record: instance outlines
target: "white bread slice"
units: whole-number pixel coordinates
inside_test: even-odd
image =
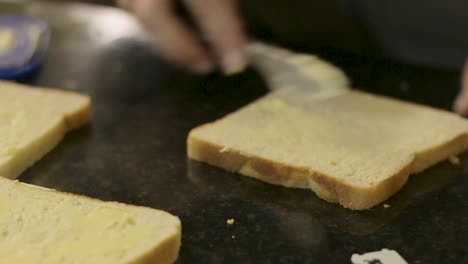
[[[61,141],[67,131],[82,126],[90,119],[91,111],[90,97],[72,92],[51,89],[35,88],[11,82],[0,81],[0,176],[12,179],[16,178],[26,169],[41,158]]]
[[[464,151],[468,146],[468,122],[454,114],[436,109],[355,91],[349,91],[337,96],[321,100],[305,94],[298,104],[294,99],[280,96],[279,90],[213,123],[204,125],[192,130],[188,137],[188,157],[197,160],[270,183],[291,187],[310,188],[320,197],[331,202],[338,203],[347,208],[360,210],[369,208],[387,199],[395,193],[406,183],[409,174],[419,172],[432,165]]]
[[[181,241],[181,224],[178,218],[164,211],[112,202],[105,202],[76,195],[61,193],[53,190],[26,184],[0,177],[0,263],[37,264],[69,264],[88,263],[111,264],[133,264],[156,263],[160,264],[173,263],[177,257]]]

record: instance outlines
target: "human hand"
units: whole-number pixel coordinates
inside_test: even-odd
[[[196,24],[200,28],[201,36],[196,34],[184,21],[175,14],[173,0],[118,0],[119,5],[131,12],[139,19],[152,36],[155,47],[160,54],[169,61],[185,68],[195,73],[204,74],[211,72],[218,64],[226,75],[242,71],[247,64],[246,47],[246,37],[243,30],[241,21],[237,13],[237,2],[233,0],[186,0],[182,1],[195,20]],[[202,39],[207,41],[211,50],[205,49],[201,44]]]
[[[465,65],[462,75],[462,87],[460,92],[455,102],[453,107],[455,112],[459,113],[459,114],[464,116],[468,116],[468,60],[467,58]]]

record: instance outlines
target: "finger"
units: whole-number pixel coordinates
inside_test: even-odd
[[[202,47],[195,34],[174,14],[170,0],[133,0],[128,2],[130,10],[139,18],[147,29],[153,36],[153,41],[157,50],[161,53],[161,55],[170,61],[198,73],[207,73],[214,69],[214,64],[211,60],[208,54]]]
[[[243,29],[240,17],[238,16],[236,2],[233,0],[183,0],[194,17],[203,34],[204,38],[214,49],[215,55],[220,62],[223,71],[227,74],[233,74],[242,71],[247,66],[246,45],[246,38]]]
[[[463,71],[462,82],[461,81],[462,85],[461,91],[458,96],[454,104],[454,110],[461,115],[466,116],[468,116],[468,58],[467,60]]]

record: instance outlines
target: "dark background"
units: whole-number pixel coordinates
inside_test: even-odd
[[[429,65],[434,67],[456,69],[460,68],[468,54],[468,32],[465,27],[468,23],[468,3],[464,0],[454,0],[443,2],[436,0],[384,0],[380,1],[366,0],[279,0],[275,1],[265,0],[239,0],[240,13],[250,34],[256,37],[278,43],[294,49],[316,53],[351,52],[354,56],[358,55],[364,57],[384,57],[413,64],[424,65]],[[84,2],[115,6],[115,0],[81,0]],[[69,2],[66,0],[54,0],[58,2]]]
[[[42,17],[50,23],[53,34],[51,45],[45,63],[37,74],[23,81],[32,84],[79,91],[90,95],[93,101],[93,119],[90,125],[69,134],[60,145],[20,177],[21,181],[106,200],[111,200],[163,209],[180,217],[183,224],[183,242],[178,263],[350,263],[350,255],[388,248],[396,250],[410,263],[468,263],[468,155],[461,156],[462,165],[456,166],[444,162],[418,175],[412,176],[407,185],[387,202],[391,207],[378,206],[366,211],[351,211],[318,199],[311,191],[288,189],[237,176],[209,166],[187,160],[185,139],[191,128],[223,116],[256,99],[268,91],[259,74],[253,68],[233,77],[225,77],[218,74],[202,77],[187,74],[166,63],[152,52],[144,34],[133,19],[122,12],[111,8],[61,2],[49,3],[33,1],[27,4],[4,4],[0,3],[0,12],[23,13]],[[333,5],[319,9],[321,16],[316,26],[310,26],[310,19],[302,19],[308,12],[282,23],[287,18],[283,2],[270,1],[272,16],[260,16],[249,26],[250,31],[294,49],[314,51],[344,69],[353,81],[355,87],[377,93],[448,109],[460,86],[460,68],[456,65],[464,59],[448,55],[442,64],[430,63],[432,57],[419,52],[416,60],[389,51],[398,49],[396,43],[407,43],[409,38],[395,37],[396,42],[379,40],[354,11],[350,13]],[[456,41],[440,41],[454,49],[464,42]],[[288,1],[293,6],[309,5],[304,1]],[[278,30],[267,29],[267,23],[278,23]],[[436,33],[430,39],[433,44],[441,40]],[[227,218],[235,218],[235,225],[226,225]],[[448,21],[443,28],[450,28],[453,19],[445,17]],[[458,30],[467,24],[460,23],[453,27]],[[344,36],[338,44],[331,40]]]

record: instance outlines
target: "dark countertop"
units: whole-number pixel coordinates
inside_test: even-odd
[[[220,117],[259,97],[268,90],[254,70],[229,78],[217,75],[201,78],[184,74],[169,66],[153,55],[145,41],[141,31],[134,21],[123,13],[111,8],[77,4],[47,4],[34,2],[24,6],[0,4],[0,12],[20,12],[43,16],[50,21],[53,31],[52,45],[44,66],[28,83],[74,90],[89,94],[93,100],[93,120],[91,125],[69,134],[59,146],[20,177],[21,181],[97,198],[153,207],[166,210],[180,217],[183,224],[183,242],[178,263],[350,263],[350,255],[388,248],[396,250],[410,263],[468,263],[468,155],[461,156],[462,165],[455,166],[445,162],[411,178],[407,186],[387,202],[391,207],[378,206],[370,210],[354,212],[320,200],[311,191],[282,188],[235,175],[195,162],[187,161],[185,140],[188,132],[193,127]],[[422,67],[416,67],[378,59],[358,59],[348,54],[321,54],[344,68],[357,86],[375,92],[448,109],[459,86],[459,73]],[[227,218],[235,218],[234,225],[226,225]]]

